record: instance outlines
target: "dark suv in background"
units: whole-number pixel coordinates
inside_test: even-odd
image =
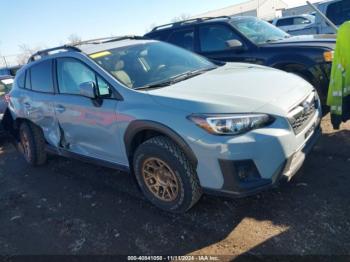
[[[144,37],[169,42],[200,54],[210,59],[228,62],[245,62],[268,66],[294,73],[302,77],[316,87],[323,103],[327,95],[331,68],[331,63],[333,59],[333,53],[335,46],[335,40],[334,36],[292,36],[272,25],[262,20],[255,17],[228,17],[207,18],[199,18],[155,27],[152,31],[146,34]]]
[[[16,66],[6,67],[0,68],[0,76],[13,76],[13,77],[15,76],[17,72],[21,67],[22,66],[18,65]]]

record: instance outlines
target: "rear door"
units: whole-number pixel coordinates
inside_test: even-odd
[[[120,146],[118,138],[118,132],[116,114],[117,100],[113,99],[110,85],[99,75],[93,70],[81,61],[74,58],[57,58],[56,63],[58,94],[55,100],[55,111],[57,118],[61,137],[60,146],[68,151],[89,157],[96,158],[116,163],[120,161]],[[80,94],[79,85],[85,82],[93,81],[98,87],[98,99],[91,99]]]
[[[24,112],[24,117],[29,119],[37,125],[40,126],[43,131],[46,141],[53,145],[57,145],[57,128],[54,110],[53,107],[53,102],[55,98],[55,92],[53,78],[53,59],[47,59],[42,61],[37,62],[26,71],[25,78],[25,84],[21,93],[21,101]]]

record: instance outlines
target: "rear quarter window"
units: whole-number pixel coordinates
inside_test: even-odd
[[[161,41],[167,41],[171,32],[165,31],[159,31],[161,32],[154,31],[156,32],[152,32],[148,34],[146,34],[146,36],[147,38]]]
[[[52,73],[52,60],[45,60],[31,67],[29,71],[30,72],[31,86],[32,90],[35,91],[49,93],[53,93],[54,91]]]
[[[185,30],[176,31],[171,34],[168,40],[168,42],[173,44],[184,48],[193,51],[194,49],[194,29],[183,29]]]
[[[25,86],[25,71],[22,71],[21,73],[17,75],[16,79],[16,83],[19,88],[24,88]]]

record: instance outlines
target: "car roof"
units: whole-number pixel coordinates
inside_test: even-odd
[[[145,39],[141,40],[130,39],[121,40],[121,41],[102,43],[97,44],[95,43],[89,43],[75,46],[78,48],[84,53],[89,55],[92,54],[103,51],[118,48],[136,45],[149,43],[152,42],[157,42],[154,40],[149,40]]]
[[[177,22],[173,23],[166,24],[155,27],[149,32],[145,34],[145,36],[153,34],[159,32],[169,31],[174,29],[193,26],[193,25],[220,22],[224,22],[235,21],[250,18],[257,18],[253,16],[220,16],[218,17],[208,17],[196,18]]]
[[[193,25],[194,24],[198,24],[207,22],[223,21],[227,20],[232,19],[232,17],[226,16],[223,16],[219,17],[207,17],[195,18],[181,21],[177,22],[160,25],[155,27],[148,33],[145,35],[160,31],[164,31],[176,28],[179,28]]]
[[[27,66],[32,62],[37,61],[45,57],[50,57],[59,54],[63,52],[79,52],[84,53],[88,55],[116,48],[124,47],[129,46],[154,42],[158,42],[155,40],[149,40],[139,36],[122,36],[118,37],[108,37],[83,41],[77,44],[73,45],[64,45],[52,48],[41,50],[32,55],[28,60]]]
[[[301,14],[299,15],[295,15],[280,17],[275,19],[275,20],[279,20],[291,18],[301,17],[310,18],[315,17],[311,14]]]

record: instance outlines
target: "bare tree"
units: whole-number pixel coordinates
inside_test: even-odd
[[[23,64],[27,63],[28,60],[30,56],[31,56],[38,51],[42,49],[43,49],[43,47],[37,46],[33,48],[32,48],[25,44],[21,44],[20,46],[19,44],[19,50],[20,48],[21,52],[18,56],[17,54],[17,59],[16,59],[18,64]]]
[[[6,57],[4,56],[0,53],[0,67],[7,67],[8,64],[7,63]]]
[[[76,34],[72,34],[66,39],[68,40],[68,44],[72,45],[76,45],[82,42],[82,41],[81,37]]]
[[[171,20],[172,23],[173,21],[173,23],[182,21],[187,20],[191,18],[191,15],[184,13],[179,16],[175,17]]]
[[[153,31],[151,30],[157,26],[157,24],[155,23],[150,24],[145,30],[145,33],[147,33],[151,31]]]
[[[173,18],[169,21],[172,23],[178,22],[190,19],[191,17],[191,15],[184,13],[179,16]],[[145,30],[145,33],[151,32],[150,31],[154,28],[158,25],[155,23],[150,24]]]

